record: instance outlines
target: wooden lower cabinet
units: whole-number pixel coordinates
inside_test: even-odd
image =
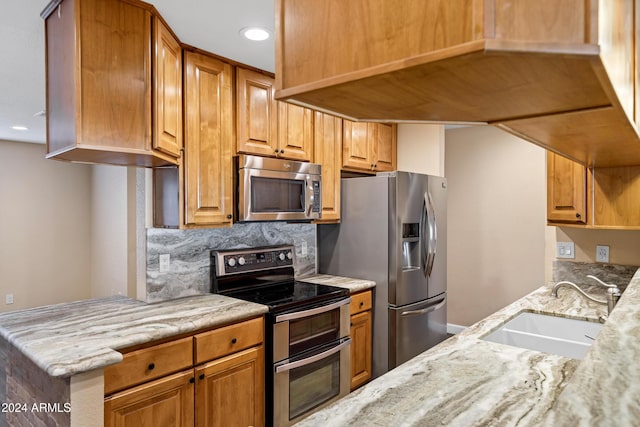
[[[104,427],[170,427],[263,426],[265,417],[264,330],[264,318],[257,318],[155,345],[125,351],[123,362],[105,369]],[[157,372],[178,372],[158,378],[152,375]],[[167,357],[175,353],[180,357]],[[189,356],[186,364],[183,355]],[[145,377],[147,382],[139,384]]]
[[[183,372],[165,377],[112,395],[105,400],[105,427],[138,427],[143,426],[166,427],[182,427],[193,426],[194,418],[194,397],[193,368]]]
[[[351,358],[351,389],[352,391],[370,380],[372,373],[372,290],[362,292],[353,294],[350,310],[351,314],[351,322],[350,335],[352,340],[350,356]]]
[[[264,356],[263,347],[249,349],[208,363],[196,368],[196,384],[195,419],[197,427],[222,426],[229,427],[264,426]]]

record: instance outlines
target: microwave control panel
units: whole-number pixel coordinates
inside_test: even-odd
[[[321,196],[320,181],[312,181],[312,188],[314,199],[312,207],[312,212],[320,212],[321,208]]]

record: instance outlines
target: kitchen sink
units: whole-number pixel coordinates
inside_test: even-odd
[[[527,312],[522,312],[509,321],[499,329],[480,338],[492,342],[554,354],[576,359],[582,359],[595,339],[603,324],[592,322]]]

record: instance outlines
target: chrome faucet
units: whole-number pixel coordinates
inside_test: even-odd
[[[600,284],[608,288],[607,293],[606,300],[602,300],[591,296],[584,292],[583,290],[573,283],[568,281],[561,281],[555,284],[551,292],[551,296],[558,298],[557,292],[560,287],[568,287],[574,289],[588,299],[594,302],[607,305],[608,313],[609,315],[617,303],[621,295],[619,288],[615,285],[605,283],[593,275],[586,276],[596,281]]]

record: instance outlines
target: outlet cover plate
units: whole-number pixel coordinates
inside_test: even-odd
[[[168,272],[170,269],[170,255],[168,254],[160,254],[159,257],[159,272],[162,273]]]
[[[608,263],[609,261],[609,246],[603,245],[597,245],[596,248],[596,262]]]
[[[557,242],[557,247],[556,256],[557,258],[574,259],[575,257],[575,246],[574,242]]]

